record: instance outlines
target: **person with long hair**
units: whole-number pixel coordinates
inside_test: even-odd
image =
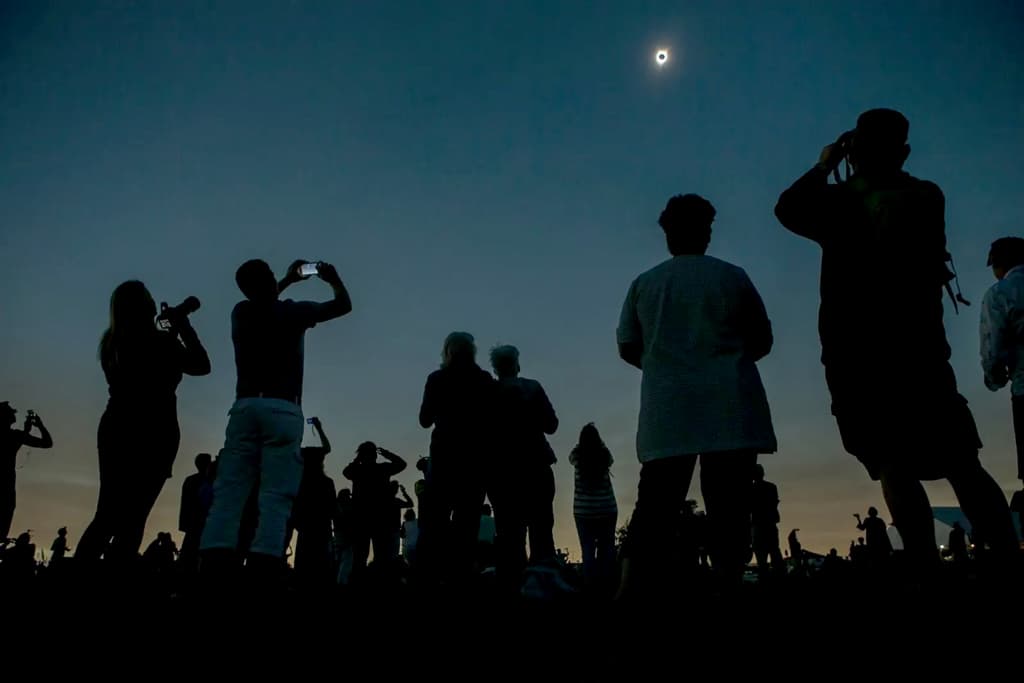
[[[610,588],[615,566],[615,536],[618,513],[617,504],[612,484],[610,468],[613,463],[613,457],[593,423],[588,423],[581,430],[578,443],[571,452],[569,459],[574,468],[574,515],[582,553],[584,582],[588,590],[603,591]]]
[[[485,497],[485,468],[484,455],[488,449],[489,422],[495,387],[493,378],[476,364],[476,342],[470,333],[453,331],[446,339],[442,351],[442,367],[428,375],[418,421],[424,429],[433,427],[430,449],[429,504],[421,511],[420,556],[428,572],[436,577],[445,563],[455,577],[466,576],[473,565],[480,520],[480,513]]]
[[[178,314],[169,315],[170,329],[161,331],[155,323],[157,309],[153,298],[142,282],[133,280],[122,283],[113,292],[110,303],[110,323],[101,340],[99,351],[100,362],[109,387],[109,400],[98,429],[100,488],[95,516],[80,540],[76,556],[77,561],[92,561],[104,557],[109,560],[123,561],[136,558],[141,544],[147,519],[172,469],[179,445],[176,391],[183,375],[202,376],[210,372],[210,360],[187,316]]]

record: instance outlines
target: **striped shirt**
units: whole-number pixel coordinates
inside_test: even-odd
[[[597,477],[584,477],[578,462],[578,449],[574,449],[569,459],[575,470],[574,513],[576,517],[594,518],[599,517],[616,516],[618,511],[611,480],[610,470],[606,468]],[[607,459],[609,467],[613,461],[612,456],[608,452]]]

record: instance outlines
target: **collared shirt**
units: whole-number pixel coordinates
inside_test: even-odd
[[[989,289],[984,298],[981,313],[980,329],[981,345],[981,358],[986,386],[994,391],[1010,382],[1013,396],[1024,396],[1024,264],[1013,268],[998,282]]]

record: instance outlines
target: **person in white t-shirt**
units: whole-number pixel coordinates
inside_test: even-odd
[[[621,358],[642,371],[641,402],[637,438],[638,457],[642,465],[637,500],[623,552],[623,591],[630,583],[629,575],[639,565],[646,578],[642,583],[654,590],[671,581],[670,549],[674,531],[698,458],[701,462],[701,486],[708,518],[712,562],[724,579],[738,582],[749,553],[749,482],[758,453],[773,453],[777,446],[766,394],[755,363],[770,352],[774,339],[763,301],[743,269],[706,254],[716,209],[705,198],[690,194],[671,198],[659,219],[672,258],[637,277],[629,288],[616,334]]]

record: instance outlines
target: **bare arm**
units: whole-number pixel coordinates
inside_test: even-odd
[[[313,420],[312,424],[321,442],[325,457],[331,452],[331,444],[325,432],[322,427],[322,424],[318,418],[312,418]]]
[[[400,493],[402,497],[403,502],[401,506],[403,509],[415,507],[411,498],[408,494],[404,486],[400,486]]]
[[[539,412],[541,420],[540,424],[541,428],[545,434],[551,435],[555,433],[559,425],[559,421],[554,409],[547,395],[542,386],[538,382],[537,386],[539,393],[538,400],[539,408]]]
[[[827,200],[830,190],[828,184],[828,170],[820,163],[806,173],[781,195],[775,207],[775,214],[780,223],[794,234],[820,242],[822,235],[822,224],[826,221]]]
[[[435,393],[434,382],[431,375],[427,381],[424,389],[424,393],[419,414],[419,421],[422,428],[429,428],[434,425],[436,418],[435,399],[434,395]]]
[[[52,448],[53,444],[52,438],[50,434],[39,417],[35,416],[30,421],[26,421],[22,440],[24,445],[31,447],[46,449]],[[39,430],[40,436],[36,437],[30,433],[31,428],[33,425]]]
[[[389,461],[389,472],[391,476],[396,475],[406,469],[407,465],[406,461],[396,454],[383,448],[379,448],[378,453],[387,460]]]
[[[174,329],[178,336],[182,348],[181,361],[181,368],[183,373],[192,376],[205,376],[211,372],[211,363],[209,357],[198,336],[188,319],[185,317],[175,323]]]

